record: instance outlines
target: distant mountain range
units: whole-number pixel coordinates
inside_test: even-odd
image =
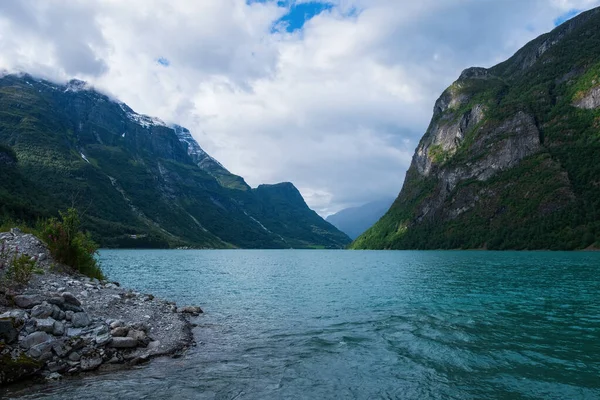
[[[354,242],[352,247],[362,249],[432,249],[445,248],[530,249],[583,249],[600,247],[600,7],[580,15],[530,42],[508,60],[490,69],[472,68],[465,70],[435,103],[432,120],[414,155],[399,197],[383,218]]]
[[[368,203],[361,206],[344,209],[335,214],[328,216],[325,220],[340,230],[348,235],[351,239],[355,239],[379,220],[388,210],[394,201],[393,197]]]
[[[176,125],[169,126],[158,119],[136,113],[125,104],[114,100],[88,86],[85,82],[75,80],[63,85],[35,78],[26,74],[7,74],[0,78],[0,218],[34,222],[37,218],[57,215],[58,211],[74,205],[84,213],[84,226],[103,247],[177,247],[181,246],[216,248],[341,248],[351,242],[349,238],[309,209],[298,190],[290,183],[263,185],[253,189],[242,178],[231,173],[201,148],[186,128]]]

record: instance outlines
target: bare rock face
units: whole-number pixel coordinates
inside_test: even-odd
[[[474,142],[470,148],[470,160],[476,160],[464,164],[436,165],[430,154],[423,154],[428,146],[436,143],[451,152],[455,152],[460,143],[456,134],[461,132],[460,123],[453,124],[452,129],[439,129],[435,131],[431,142],[422,143],[413,161],[419,173],[424,176],[434,175],[439,181],[435,194],[420,206],[417,222],[436,215],[444,220],[452,219],[473,207],[478,200],[475,194],[462,200],[460,210],[442,210],[445,201],[448,197],[461,182],[474,178],[480,181],[487,181],[499,172],[512,168],[525,158],[541,150],[540,133],[532,116],[523,112],[518,112],[511,118],[506,120],[500,125],[494,128],[481,128]],[[473,115],[473,120],[477,125],[483,116],[476,105],[468,115]],[[466,116],[461,122],[467,127]],[[458,143],[454,147],[451,143]]]
[[[574,106],[578,108],[590,110],[596,109],[600,108],[600,86],[596,86],[588,91],[582,98],[574,102]]]

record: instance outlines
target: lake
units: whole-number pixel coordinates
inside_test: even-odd
[[[169,399],[523,399],[600,399],[600,253],[508,252],[452,251],[408,252],[261,250],[104,250],[100,252],[102,266],[108,276],[126,286],[185,304],[200,305],[206,313],[195,320],[197,345],[180,359],[158,359],[146,366],[113,374],[94,375],[27,389],[11,388],[8,397],[70,399],[74,398]]]

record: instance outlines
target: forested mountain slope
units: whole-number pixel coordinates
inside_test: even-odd
[[[353,243],[352,248],[384,249],[486,248],[491,249],[582,249],[599,245],[600,233],[600,9],[584,13],[529,43],[508,60],[490,69],[468,68],[441,96],[435,105],[432,120],[414,155],[401,192],[389,212],[375,225]]]
[[[80,81],[72,81],[63,86],[25,75],[8,74],[0,78],[0,218],[33,222],[38,218],[56,215],[59,210],[75,205],[84,215],[84,226],[102,246],[121,247],[167,247],[182,246],[205,247],[280,248],[343,247],[351,240],[308,208],[300,194],[292,184],[272,185],[251,189],[241,177],[232,174],[200,148],[187,129],[176,125],[168,126],[160,120],[136,113],[125,104],[109,98]]]

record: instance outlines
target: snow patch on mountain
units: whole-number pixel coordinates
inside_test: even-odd
[[[225,172],[229,172],[221,163],[206,153],[199,145],[193,137],[188,129],[178,125],[171,125],[170,127],[174,130],[180,142],[187,144],[187,152],[197,164],[200,167],[206,171],[210,172],[211,167],[214,167],[214,163]]]
[[[118,102],[119,105],[123,111],[127,116],[130,120],[145,128],[149,128],[153,126],[162,126],[166,127],[167,125],[161,119],[141,114],[139,114],[134,111],[124,103]]]

